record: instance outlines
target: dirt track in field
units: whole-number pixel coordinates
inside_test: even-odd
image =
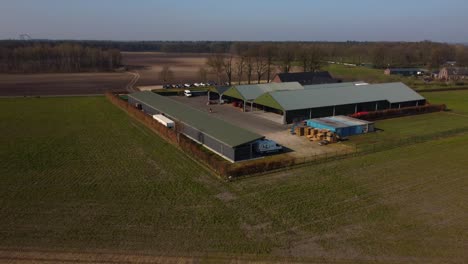
[[[133,75],[126,73],[68,73],[64,74],[0,74],[0,96],[30,96],[53,95],[70,95],[93,94],[102,94],[107,91],[121,91],[125,90],[127,85],[132,79]]]

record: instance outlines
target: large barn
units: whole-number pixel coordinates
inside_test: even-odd
[[[283,116],[283,124],[293,123],[298,120],[329,116],[353,114],[357,112],[383,110],[393,108],[398,108],[424,105],[426,102],[425,98],[420,95],[406,85],[402,83],[369,84],[361,82],[331,83],[333,84],[307,85],[303,86],[296,82],[288,83],[274,83],[255,85],[242,85],[234,86],[225,91],[222,96],[228,99],[242,101],[244,110],[249,111],[254,111],[259,110],[276,113]]]
[[[426,103],[426,99],[410,88],[402,83],[371,84],[359,83],[342,83],[340,84],[316,85],[304,86],[304,89],[299,89],[292,91],[275,91],[265,93],[255,99],[253,104],[258,108],[265,107],[265,110],[275,109],[273,111],[283,115],[283,123],[290,123],[300,120],[321,117],[340,115],[347,115],[365,111],[372,111],[423,105]]]
[[[232,162],[250,159],[254,157],[252,145],[256,141],[265,137],[246,130],[214,117],[208,113],[198,110],[176,101],[149,91],[132,93],[128,95],[128,100],[131,105],[139,105],[145,113],[152,115],[157,114],[161,114],[177,122],[176,126],[180,124],[179,130],[185,135],[226,159]]]

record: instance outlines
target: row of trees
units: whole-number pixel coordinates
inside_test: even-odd
[[[101,48],[88,47],[75,43],[64,43],[55,45],[39,43],[33,45],[21,46],[16,47],[4,46],[0,46],[0,72],[7,73],[31,73],[54,72],[73,72],[96,71],[110,71],[121,65],[121,55],[119,50],[113,49],[105,50]]]
[[[217,53],[209,57],[206,64],[209,71],[214,74],[219,82],[226,81],[230,84],[235,80],[240,84],[244,79],[249,84],[253,82],[259,83],[264,79],[270,81],[274,72],[278,71],[285,72],[290,72],[293,66],[298,66],[304,71],[315,71],[319,70],[323,64],[324,56],[324,52],[318,45],[291,45],[267,43],[254,43],[238,42],[231,45],[229,52],[225,53]],[[208,71],[205,69],[200,69],[200,75]]]
[[[218,81],[225,80],[230,83],[234,80],[238,82],[245,81],[251,84],[254,80],[258,83],[263,79],[270,81],[273,71],[284,72],[290,72],[294,66],[302,71],[318,71],[326,62],[350,63],[358,65],[366,65],[376,68],[399,67],[423,67],[431,69],[437,69],[449,61],[456,61],[458,66],[468,66],[468,47],[464,45],[452,45],[426,41],[411,43],[379,43],[357,42],[333,43],[300,43],[290,42],[286,43],[238,42],[231,44],[229,51],[222,53],[222,50],[210,57],[207,62],[207,68],[217,77]]]
[[[327,61],[356,64],[360,65],[365,64],[376,68],[397,67],[418,67],[437,68],[449,61],[457,61],[459,66],[468,66],[468,47],[463,45],[456,45],[426,41],[418,42],[267,42],[233,42],[211,41],[138,41],[130,42],[108,41],[51,41],[47,40],[19,41],[8,40],[0,42],[0,72],[21,72],[58,71],[63,72],[97,70],[109,70],[121,64],[121,57],[118,50],[127,51],[150,51],[212,53],[206,68],[200,69],[200,75],[213,74],[220,80],[224,79],[228,81],[243,79],[252,82],[261,79],[270,79],[274,71],[288,72],[295,66],[305,71],[316,71]]]

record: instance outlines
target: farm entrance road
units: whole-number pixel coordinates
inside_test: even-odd
[[[140,78],[140,73],[139,75],[138,71],[133,71],[135,72],[126,72],[132,75],[133,77],[128,84],[127,83],[126,90],[129,92],[136,92],[136,89],[134,87],[136,83],[137,83]]]

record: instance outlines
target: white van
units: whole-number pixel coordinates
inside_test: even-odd
[[[261,153],[263,154],[268,153],[272,153],[279,152],[283,151],[283,147],[275,142],[276,141],[265,139],[261,140],[258,140],[254,145],[254,149],[257,153]]]
[[[187,97],[192,97],[192,94],[190,90],[184,90],[184,95]]]

